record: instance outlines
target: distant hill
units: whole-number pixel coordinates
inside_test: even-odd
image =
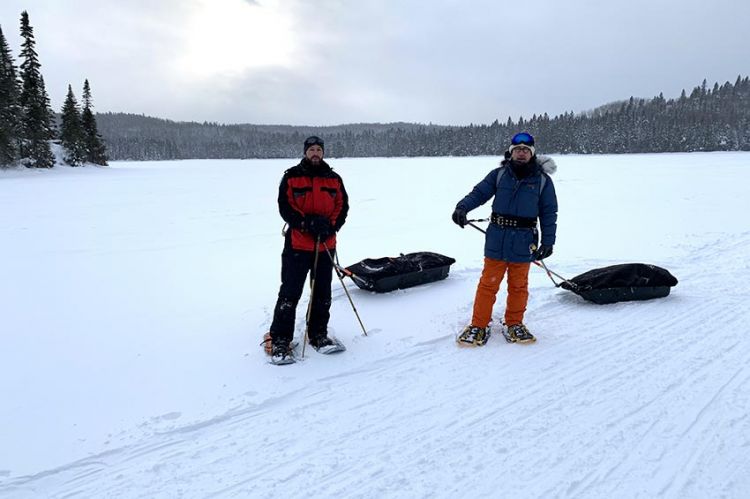
[[[679,152],[721,150],[750,150],[750,79],[738,77],[736,82],[708,88],[705,80],[688,95],[684,90],[679,98],[666,100],[661,94],[651,99],[634,98],[607,104],[577,115],[570,112],[551,118],[546,114],[500,124],[497,120],[489,125],[449,126],[409,123],[362,123],[320,127],[306,126],[180,122],[134,114],[110,113],[96,114],[97,122],[111,160],[211,159],[216,158],[296,158],[301,156],[301,144],[307,135],[320,135],[326,142],[326,152],[329,157],[434,156],[500,155],[506,149],[510,135],[519,130],[527,130],[537,136],[539,151],[549,153],[606,153]]]

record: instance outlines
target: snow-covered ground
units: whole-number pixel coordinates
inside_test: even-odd
[[[681,281],[667,299],[596,306],[554,286],[543,272],[533,266],[527,324],[540,340],[531,346],[509,345],[496,336],[483,349],[458,349],[452,335],[468,321],[482,260],[482,234],[470,228],[461,230],[449,221],[454,204],[496,164],[497,158],[331,159],[351,195],[350,219],[340,234],[340,259],[345,266],[365,258],[425,250],[456,257],[448,280],[387,294],[366,293],[346,281],[369,334],[364,338],[339,283],[335,282],[331,329],[349,347],[345,354],[325,357],[308,348],[305,361],[286,367],[269,366],[258,343],[269,324],[278,288],[282,224],[276,209],[277,182],[293,160],[115,163],[109,168],[57,168],[50,171],[0,170],[0,497],[597,497],[746,498],[750,492],[750,306],[750,216],[750,152],[555,157],[560,169],[554,177],[560,203],[558,242],[548,264],[556,272],[570,277],[599,266],[636,261],[665,266]],[[298,334],[302,334],[306,296],[298,310]],[[483,218],[490,211],[486,205],[470,215]],[[502,318],[503,293],[494,314]]]

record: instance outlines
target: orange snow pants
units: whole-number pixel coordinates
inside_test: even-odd
[[[491,319],[492,310],[503,278],[507,270],[508,294],[504,318],[507,325],[513,325],[522,323],[528,300],[528,275],[531,263],[516,263],[497,260],[485,257],[483,269],[476,293],[471,324],[478,327],[487,327]]]

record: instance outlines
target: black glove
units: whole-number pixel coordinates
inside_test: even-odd
[[[332,235],[335,232],[328,218],[320,215],[307,215],[305,218],[304,225],[305,229],[315,237],[318,237],[322,240],[326,239]]]
[[[542,260],[552,255],[553,251],[553,246],[549,246],[541,245],[538,249],[533,252],[533,256],[534,260]]]
[[[460,207],[456,207],[452,215],[452,221],[462,228],[468,223],[467,218],[467,214],[466,210]]]

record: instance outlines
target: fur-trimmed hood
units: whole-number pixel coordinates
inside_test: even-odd
[[[536,158],[537,164],[541,167],[543,171],[549,175],[554,174],[557,170],[557,166],[555,162],[552,157],[544,155],[538,155]]]
[[[549,175],[554,174],[557,170],[557,166],[555,162],[552,157],[544,155],[536,155],[535,158],[537,165],[541,168],[543,172]],[[508,166],[510,163],[510,159],[504,159],[498,164],[501,166]]]

